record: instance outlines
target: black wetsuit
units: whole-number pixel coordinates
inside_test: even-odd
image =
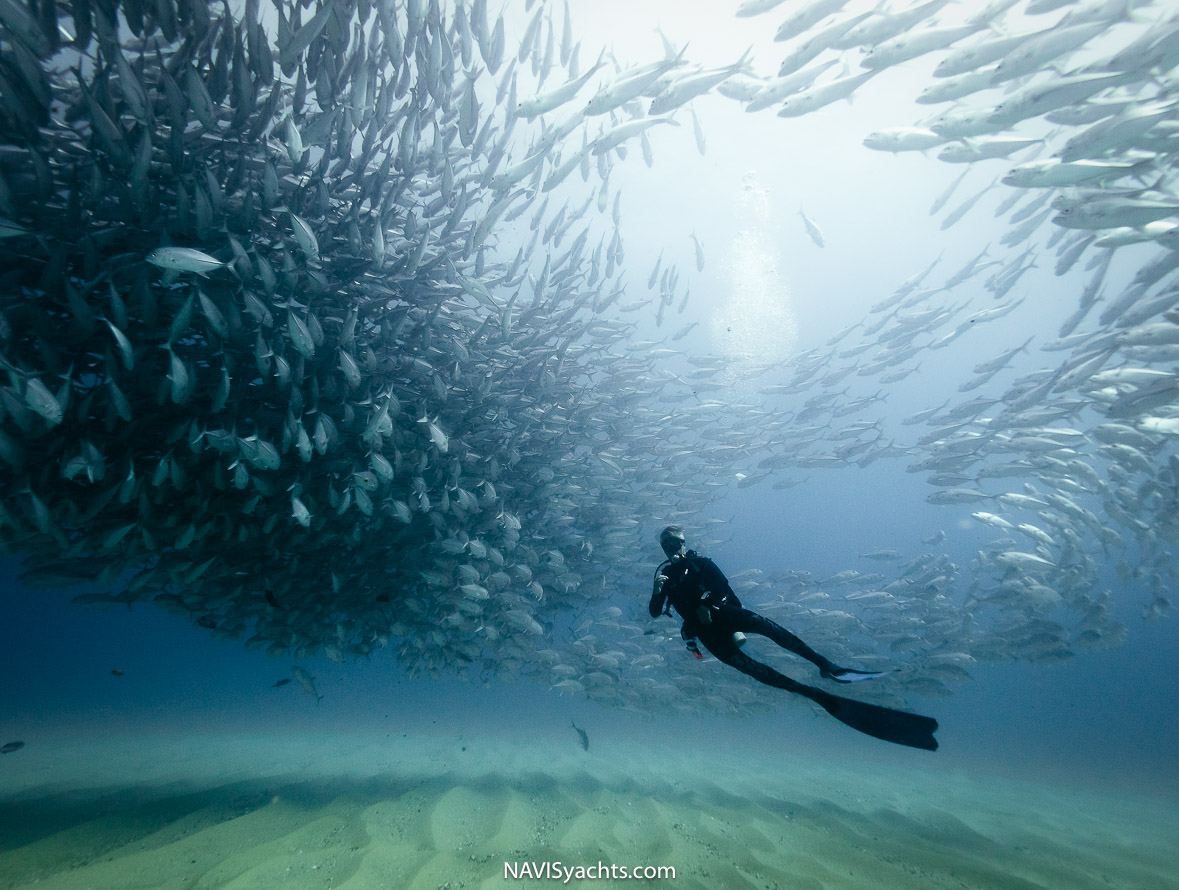
[[[652,618],[664,614],[668,602],[683,619],[681,634],[685,640],[697,639],[719,660],[765,684],[791,691],[798,691],[801,684],[744,654],[732,637],[735,632],[752,633],[767,637],[781,647],[808,660],[825,672],[838,670],[837,666],[807,646],[801,639],[771,620],[743,607],[724,575],[713,561],[688,550],[685,555],[674,558],[661,569],[667,579],[660,591],[652,595],[648,608]]]
[[[934,733],[938,727],[936,719],[842,697],[796,681],[745,655],[733,638],[735,632],[753,633],[767,637],[781,647],[806,659],[819,667],[822,676],[842,682],[879,676],[840,668],[808,647],[803,641],[776,623],[743,607],[720,569],[710,560],[690,550],[659,566],[667,581],[650,597],[649,610],[652,617],[671,613],[665,609],[670,603],[684,620],[681,634],[688,642],[697,639],[719,660],[763,683],[810,699],[839,721],[863,733],[889,742],[931,751],[939,747]]]

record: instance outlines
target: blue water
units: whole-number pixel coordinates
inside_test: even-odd
[[[71,593],[23,590],[9,561],[0,593],[4,620],[0,627],[0,736],[35,746],[39,734],[135,733],[165,726],[174,731],[281,729],[295,733],[333,732],[345,727],[500,735],[558,730],[572,715],[595,736],[647,745],[665,733],[674,738],[790,754],[791,746],[820,743],[841,756],[857,757],[884,745],[782,701],[779,712],[742,718],[708,715],[677,717],[655,713],[643,720],[574,696],[561,696],[534,680],[482,682],[478,676],[407,679],[391,654],[377,652],[370,660],[338,665],[324,658],[278,659],[242,648],[240,640],[217,640],[180,618],[145,605],[96,613],[69,604]],[[1167,795],[1179,793],[1179,692],[1169,679],[1179,675],[1179,657],[1170,623],[1145,623],[1126,607],[1131,636],[1122,647],[1083,653],[1061,665],[973,665],[974,678],[948,699],[913,699],[914,708],[939,718],[941,749],[935,754],[890,751],[890,756],[918,758],[924,768],[1043,778],[1066,785],[1127,789]],[[864,496],[864,478],[886,474],[872,467],[836,485],[841,473],[809,498],[794,490],[785,507],[777,493],[742,493],[744,502],[731,507],[732,541],[711,553],[724,570],[807,568],[820,575],[862,563],[854,554],[909,541],[897,527],[898,511],[890,513],[889,536],[880,536],[879,519],[856,508]],[[297,662],[314,675],[323,700],[319,704],[294,683],[271,689]],[[708,673],[728,670],[714,660],[700,666],[685,654],[682,670]],[[645,593],[630,604],[635,622],[648,622]],[[930,530],[916,521],[938,511],[921,503],[913,511],[915,534]],[[0,765],[19,770],[18,751]],[[872,495],[886,492],[885,480],[876,480]],[[766,701],[787,696],[766,688]]]
[[[1128,626],[1128,641],[1113,649],[1081,650],[1065,664],[981,663],[950,698],[912,698],[907,706],[940,720],[936,754],[901,749],[861,736],[776,689],[758,689],[767,707],[754,716],[678,715],[670,702],[639,715],[556,692],[540,676],[501,680],[475,665],[466,674],[409,678],[391,651],[376,651],[369,659],[337,665],[323,656],[274,659],[145,604],[102,612],[79,609],[69,599],[88,590],[26,590],[15,557],[0,563],[0,744],[20,740],[26,747],[0,757],[0,780],[18,778],[42,747],[72,738],[82,753],[91,739],[270,734],[302,743],[344,732],[366,733],[396,749],[397,737],[444,738],[473,750],[493,739],[506,746],[550,739],[561,757],[579,756],[570,718],[589,733],[592,756],[610,750],[614,769],[625,772],[628,754],[657,757],[662,745],[757,759],[758,769],[820,764],[873,776],[879,764],[985,790],[997,778],[1036,783],[1037,793],[1098,791],[1149,798],[1172,815],[1179,804],[1179,656],[1174,619],[1143,620],[1148,589],[1119,580],[1115,556],[1093,553],[1111,595],[1111,617]],[[646,295],[645,280],[660,253],[686,275],[695,268],[691,233],[705,245],[706,269],[690,273],[693,295],[683,316],[672,315],[659,330],[645,313],[635,337],[661,339],[690,321],[700,323],[678,346],[690,354],[724,355],[736,370],[821,346],[837,331],[861,319],[904,280],[944,255],[929,281],[941,282],[1009,228],[991,212],[1007,193],[995,188],[962,223],[943,233],[927,208],[962,170],[916,153],[895,156],[864,150],[861,139],[873,130],[915,122],[911,98],[928,80],[931,63],[919,62],[877,79],[846,102],[796,121],[745,113],[734,103],[710,95],[693,103],[708,137],[708,153],[697,154],[688,116],[650,133],[656,164],[646,168],[635,145],[611,177],[624,196],[622,226],[633,299]],[[958,566],[960,591],[969,584],[976,551],[998,536],[969,519],[970,506],[930,506],[925,473],[907,473],[902,458],[835,470],[790,470],[781,475],[806,481],[786,490],[735,487],[684,524],[716,540],[706,551],[725,572],[807,570],[818,578],[846,570],[891,571],[858,555],[881,548],[948,555]],[[1075,308],[1085,261],[1066,277],[1052,275],[1055,253],[1044,249],[1037,266],[1009,296],[1026,300],[1015,314],[921,358],[921,371],[884,393],[885,438],[909,442],[926,430],[898,424],[913,411],[1001,391],[1020,374],[1060,364],[1065,353],[1023,354],[990,385],[966,395],[956,392],[972,366],[1035,334],[1039,346]],[[619,53],[650,59],[662,50],[649,28],[658,18],[669,35],[712,65],[732,61],[752,38],[746,25],[733,25],[730,10],[653,4],[616,40]],[[571,791],[555,779],[535,793],[576,793],[582,805],[604,791],[633,793],[635,799],[693,805],[691,781],[680,798],[636,771],[629,785],[591,778]],[[612,592],[627,621],[675,632],[672,623],[647,617],[647,589],[640,584]],[[640,577],[662,558],[652,533],[663,517],[635,516],[644,528],[630,552]],[[1119,250],[1108,276],[1107,293],[1114,294],[1152,254],[1137,247]],[[1008,168],[1002,163],[977,165],[946,207],[950,210]],[[786,403],[756,392],[781,372],[722,394],[775,411]],[[586,15],[584,40],[604,39],[619,10],[604,5],[599,19]],[[711,658],[700,664],[685,653],[675,668],[707,679],[729,670]],[[992,305],[979,276],[950,298],[974,301],[968,311]],[[569,615],[556,616],[545,645],[558,650],[572,642]],[[315,677],[320,702],[294,682],[275,686],[297,664]],[[935,850],[937,838],[899,829],[898,846]],[[799,207],[823,227],[827,246],[820,249],[803,232]],[[528,236],[526,214],[504,237],[507,256]],[[495,791],[529,792],[520,773],[488,782]],[[430,779],[441,796],[449,789],[446,766]],[[754,425],[740,433],[759,443],[773,434]],[[858,396],[875,390],[853,375],[847,379]],[[1114,838],[1127,822],[1121,810],[1108,829]],[[992,877],[977,886],[1029,886]],[[1021,250],[995,247],[994,255],[1007,260]]]

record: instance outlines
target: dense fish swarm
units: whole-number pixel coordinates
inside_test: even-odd
[[[910,662],[877,685],[881,698],[946,694],[976,660],[1055,661],[1122,638],[1094,552],[1120,551],[1125,572],[1151,584],[1150,616],[1166,612],[1179,519],[1176,287],[1179,198],[1167,189],[1177,145],[1171,70],[1179,60],[1179,19],[1130,19],[1127,2],[879,5],[856,13],[831,0],[792,5],[775,36],[789,44],[776,77],[757,77],[747,56],[717,70],[692,65],[673,45],[653,64],[623,70],[602,58],[582,72],[568,9],[529,8],[518,42],[482,3],[358,2],[220,4],[3,0],[0,5],[0,341],[7,384],[0,387],[0,543],[25,557],[29,584],[87,583],[115,591],[78,597],[97,608],[148,600],[271,653],[349,658],[391,645],[406,668],[541,674],[560,688],[628,706],[745,709],[763,697],[743,678],[687,675],[668,662],[679,643],[649,636],[610,597],[644,598],[650,522],[692,519],[737,477],[747,486],[791,468],[835,468],[904,456],[936,486],[931,503],[972,506],[974,519],[1002,531],[966,574],[945,556],[869,552],[889,573],[738,575],[741,598],[791,627],[831,657],[872,667],[872,640]],[[725,389],[726,362],[639,341],[627,313],[686,306],[678,269],[656,264],[640,296],[627,299],[619,197],[609,173],[636,140],[650,164],[649,130],[710,91],[794,118],[846,97],[888,68],[940,52],[939,81],[917,102],[968,101],[928,121],[869,136],[868,147],[893,151],[942,147],[941,161],[971,164],[1033,149],[1047,156],[1010,167],[1011,256],[985,251],[936,287],[926,285],[936,261],[879,301],[868,318],[757,378],[772,408],[701,397]],[[883,391],[914,373],[914,360],[1020,308],[1011,293],[1043,252],[1058,245],[1058,276],[1092,254],[1091,274],[1059,339],[1039,345],[1068,357],[997,392],[906,418],[928,429],[908,446],[884,441]],[[1094,321],[1088,316],[1119,246],[1158,241],[1158,253]],[[984,387],[1030,345],[1025,341],[980,364],[962,392]],[[994,303],[979,309],[955,291],[987,270]],[[989,185],[946,214],[948,228],[995,187]],[[840,53],[866,70],[824,75]],[[1125,30],[1124,40],[1103,56],[1090,43]],[[818,223],[799,213],[816,248],[825,245]],[[777,4],[748,0],[737,15],[758,15]],[[1067,5],[1059,23],[1039,18]]]
[[[608,152],[629,135],[615,131],[570,153],[598,181],[577,204],[554,183],[556,155],[574,126],[530,126],[514,91],[516,59],[504,64],[503,19],[491,31],[480,6],[447,19],[439,7],[324,3],[304,22],[299,4],[281,7],[273,46],[253,2],[240,18],[214,4],[76,5],[60,26],[74,38],[62,45],[53,8],[4,7],[6,75],[18,90],[5,93],[3,341],[3,540],[27,558],[26,582],[49,585],[90,582],[119,591],[78,597],[94,607],[149,599],[214,631],[278,654],[356,656],[392,643],[411,671],[476,662],[510,672],[530,662],[552,616],[616,589],[641,516],[664,510],[668,492],[635,478],[683,445],[656,426],[654,354],[604,311],[622,296],[620,240],[590,248],[587,205],[607,205]],[[505,261],[494,259],[497,224],[529,211],[533,242]],[[692,466],[728,473],[729,455],[701,448]],[[698,408],[697,431],[731,416],[718,405]],[[713,495],[704,483],[684,485],[674,496],[702,503]],[[676,275],[663,275],[661,309],[676,295]],[[648,82],[673,64],[667,60],[641,73]]]

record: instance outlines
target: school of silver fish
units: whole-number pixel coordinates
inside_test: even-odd
[[[865,552],[880,571],[739,573],[731,580],[744,601],[794,630],[834,660],[897,668],[871,693],[882,702],[949,694],[978,661],[1058,661],[1123,640],[1099,557],[1145,591],[1143,614],[1159,618],[1178,579],[1169,548],[1179,539],[1179,287],[1179,194],[1171,188],[1179,143],[1179,13],[1147,0],[1028,0],[885,2],[746,0],[734,12],[771,26],[785,58],[771,75],[748,53],[725,67],[703,68],[670,42],[655,62],[626,68],[604,51],[582,53],[568,3],[528,1],[492,22],[485,0],[244,0],[0,0],[0,546],[23,560],[27,586],[87,585],[79,604],[101,609],[147,601],[278,657],[350,659],[389,647],[408,672],[532,677],[627,709],[750,710],[767,699],[743,677],[685,671],[677,635],[644,620],[656,527],[678,520],[705,546],[724,530],[699,516],[735,486],[797,484],[790,470],[851,468],[890,458],[929,475],[931,501],[996,531],[968,568],[935,553]],[[763,398],[745,403],[727,396],[726,359],[679,350],[697,320],[658,341],[639,339],[640,322],[686,311],[690,274],[661,259],[646,278],[627,270],[613,170],[636,145],[651,165],[653,129],[686,108],[701,153],[706,133],[689,103],[715,94],[787,118],[802,117],[933,53],[934,81],[914,101],[937,106],[929,118],[869,135],[869,150],[930,151],[965,170],[933,207],[947,229],[1000,191],[1009,234],[940,280],[925,266],[824,345],[751,371]],[[1010,343],[958,387],[970,396],[894,421],[881,413],[889,388],[915,372],[923,356],[1010,314],[1030,297],[1020,279],[1055,249],[1055,275],[1079,279],[1071,314],[1054,339]],[[1115,251],[1144,243],[1155,248],[1124,290],[1103,288]],[[1000,179],[950,205],[958,186],[984,161],[1006,165]],[[1003,384],[993,382],[1034,347],[1047,366]],[[961,296],[986,273],[987,305]],[[799,210],[807,237],[824,246],[818,222]]]

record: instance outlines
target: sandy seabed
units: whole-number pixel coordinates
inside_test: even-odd
[[[49,738],[5,757],[0,762],[0,888],[127,890],[143,888],[346,888],[350,890],[559,886],[572,868],[571,886],[663,886],[763,890],[1026,888],[1161,890],[1179,887],[1179,801],[1068,788],[942,771],[930,759],[851,765],[808,758],[785,769],[775,760],[663,748],[657,752],[609,740],[583,752],[573,740],[342,734],[329,737],[281,734]],[[674,877],[623,880],[617,867],[674,868]]]

